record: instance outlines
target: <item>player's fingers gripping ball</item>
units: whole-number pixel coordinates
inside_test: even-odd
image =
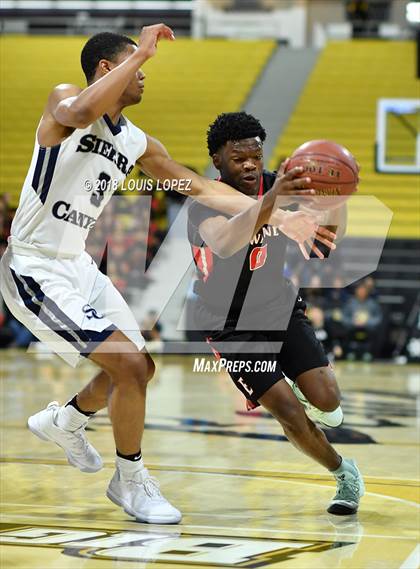
[[[314,140],[305,143],[296,149],[285,165],[285,172],[299,166],[303,168],[302,176],[312,178],[311,187],[316,191],[316,195],[311,197],[311,208],[324,210],[337,208],[348,199],[358,189],[359,177],[359,166],[353,155],[343,146],[332,141],[324,140]]]

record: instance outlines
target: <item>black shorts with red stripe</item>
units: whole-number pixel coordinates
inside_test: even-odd
[[[222,359],[223,365],[237,387],[243,394],[249,403],[247,408],[253,408],[259,405],[259,398],[275,384],[286,376],[293,381],[301,374],[315,368],[327,366],[329,362],[322,345],[315,335],[314,329],[306,316],[303,308],[296,308],[292,314],[286,331],[243,331],[228,327],[222,330],[207,333],[206,338],[216,356]]]

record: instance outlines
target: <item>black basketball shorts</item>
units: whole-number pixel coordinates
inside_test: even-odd
[[[316,337],[312,326],[302,309],[293,310],[287,332],[267,331],[242,331],[228,328],[209,334],[207,339],[216,357],[223,358],[223,364],[236,386],[255,407],[259,405],[258,399],[273,385],[286,376],[293,381],[301,374],[312,369],[330,365],[322,345]],[[234,343],[233,351],[228,347],[230,343]],[[252,344],[252,352],[247,350]]]

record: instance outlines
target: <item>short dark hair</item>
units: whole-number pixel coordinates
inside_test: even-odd
[[[113,62],[119,54],[127,49],[128,45],[138,46],[132,39],[126,36],[110,32],[101,32],[91,37],[86,43],[81,53],[81,65],[88,83],[93,79],[98,64],[101,59],[105,59]]]
[[[233,112],[231,113],[224,113],[220,114],[209,128],[207,132],[207,143],[209,154],[212,157],[227,141],[237,141],[258,136],[263,143],[266,138],[266,132],[259,121],[254,117],[244,112]]]

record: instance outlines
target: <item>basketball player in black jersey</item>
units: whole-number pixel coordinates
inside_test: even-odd
[[[306,305],[293,286],[283,275],[286,240],[280,231],[275,227],[256,222],[253,232],[236,216],[232,218],[196,202],[189,207],[188,235],[197,269],[195,320],[217,357],[223,358],[231,378],[248,401],[248,407],[264,406],[279,422],[288,438],[296,447],[330,471],[337,479],[337,492],[328,509],[331,514],[348,515],[356,513],[364,489],[362,477],[354,461],[342,458],[329,443],[323,432],[313,421],[332,427],[338,426],[344,421],[340,405],[340,394],[333,370],[305,314]],[[250,115],[242,112],[221,114],[210,127],[208,133],[208,149],[221,180],[246,195],[262,198],[273,185],[277,174],[263,170],[263,144],[266,134],[259,121]],[[339,225],[339,231],[345,223],[345,205],[329,214],[326,225]],[[270,362],[272,371],[260,372],[262,362]]]

